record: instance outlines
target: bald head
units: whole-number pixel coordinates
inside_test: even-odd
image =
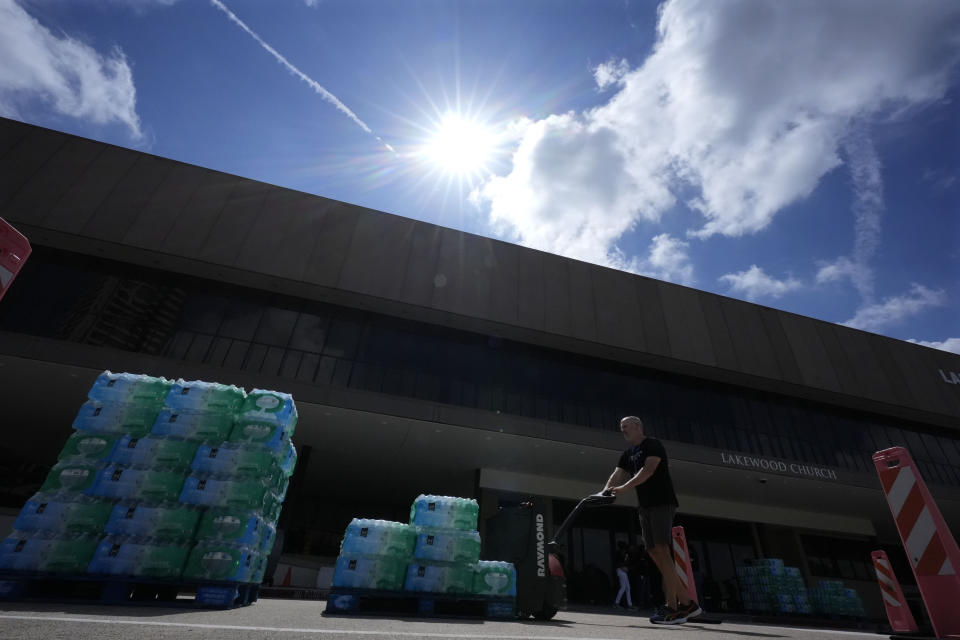
[[[627,441],[635,445],[641,443],[645,436],[642,420],[635,416],[628,416],[621,419],[620,424],[620,429]]]

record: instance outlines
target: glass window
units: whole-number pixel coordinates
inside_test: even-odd
[[[826,565],[826,559],[819,556],[814,556],[810,555],[807,558],[809,569],[812,575],[822,577],[833,576],[833,571]]]
[[[839,568],[841,577],[847,579],[856,579],[857,575],[854,564],[850,559],[844,558],[840,558],[837,563]]]
[[[192,332],[182,331],[178,331],[168,345],[164,355],[171,358],[180,359],[184,359],[195,334]]]
[[[317,353],[321,352],[325,339],[328,323],[328,318],[310,313],[300,313],[295,324],[293,335],[288,346],[297,349]]]
[[[184,329],[202,333],[213,334],[217,332],[228,303],[226,298],[210,296],[194,293],[187,299],[182,312],[180,324]]]
[[[924,434],[918,434],[920,438],[924,443],[926,447],[926,450],[933,461],[939,463],[946,463],[947,459],[942,449],[942,445],[935,436]]]
[[[187,361],[200,363],[205,361],[206,355],[212,341],[212,337],[208,335],[195,334],[187,351],[185,358]]]
[[[920,473],[926,482],[931,483],[942,484],[943,482],[936,464],[928,461],[920,460],[915,460]]]
[[[888,433],[882,426],[875,424],[870,424],[869,429],[876,451],[884,450],[893,446],[890,441]]]
[[[218,333],[228,337],[249,341],[253,339],[263,311],[261,306],[251,302],[240,300],[233,300],[229,305],[221,323]]]
[[[275,376],[279,375],[285,351],[281,348],[277,347],[268,347],[267,351],[260,369],[261,373],[268,375]]]
[[[949,464],[956,468],[960,469],[960,440],[957,440],[945,437],[938,437],[939,445],[941,449],[944,453],[947,459]]]
[[[304,353],[301,362],[296,378],[301,381],[306,382],[313,382],[320,360],[320,355],[313,353]]]
[[[415,388],[415,375],[406,370],[396,368],[392,368],[385,371],[382,389],[384,393],[388,393],[406,396],[413,396]],[[476,393],[475,386],[469,383],[462,383],[462,387],[461,398],[464,406],[476,406]]]
[[[323,348],[323,354],[342,358],[353,358],[357,352],[362,332],[361,324],[351,319],[343,318],[335,318],[331,323],[326,342]]]
[[[274,307],[266,307],[263,312],[259,325],[256,330],[254,341],[274,346],[285,346],[291,341],[291,337],[300,314],[293,310]]]
[[[760,433],[757,437],[759,442],[762,454],[766,456],[776,456],[778,455],[774,450],[773,446],[771,442],[771,438],[765,433]]]
[[[331,384],[338,386],[345,387],[349,386],[352,373],[353,362],[341,358],[337,358],[335,364]]]
[[[255,344],[250,346],[245,362],[242,366],[246,371],[260,372],[267,353],[268,346]]]
[[[904,431],[904,435],[906,439],[906,446],[912,457],[916,460],[922,460],[927,461],[931,459],[926,447],[918,434],[911,431]]]
[[[0,308],[0,329],[114,347],[321,384],[349,385],[399,395],[615,431],[621,416],[640,413],[653,435],[706,446],[874,473],[870,454],[890,446],[907,446],[932,482],[960,484],[960,439],[928,435],[923,425],[888,419],[708,382],[463,331],[314,302],[38,247],[21,275],[27,285],[13,288]],[[60,296],[34,296],[18,291],[56,289]]]
[[[302,352],[294,350],[286,350],[281,364],[279,376],[285,378],[296,378],[300,365],[302,354]]]
[[[907,442],[902,430],[894,427],[888,426],[886,429],[891,446],[898,446],[907,447]]]
[[[371,391],[380,392],[382,386],[384,374],[383,368],[379,365],[360,362],[354,364],[351,386]]]
[[[957,484],[957,481],[954,469],[947,465],[934,463],[937,468],[941,478],[943,479],[943,482],[949,485],[953,485]]]
[[[328,385],[332,383],[333,379],[333,375],[336,367],[337,359],[332,357],[322,356],[315,375],[315,381],[320,384]]]
[[[239,369],[243,367],[244,359],[249,349],[250,342],[234,340],[230,346],[230,348],[223,363],[224,367]]]
[[[510,390],[505,392],[505,412],[515,415],[523,415],[522,408],[522,398],[520,393],[515,391]]]
[[[209,351],[206,360],[209,363],[218,366],[222,366],[233,341],[231,338],[215,338]]]

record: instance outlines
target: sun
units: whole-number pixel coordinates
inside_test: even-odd
[[[490,129],[479,122],[451,112],[443,117],[423,148],[423,155],[434,167],[445,173],[458,176],[473,176],[489,172],[489,165],[496,143],[496,137]]]

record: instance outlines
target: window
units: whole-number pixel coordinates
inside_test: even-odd
[[[268,307],[263,310],[259,325],[256,330],[254,341],[273,346],[286,346],[290,341],[299,315],[296,311],[274,307]]]
[[[358,348],[362,331],[362,326],[352,319],[342,318],[335,318],[331,323],[328,336],[323,349],[323,354],[341,358],[353,358]]]
[[[907,446],[930,481],[960,486],[960,438],[929,434],[930,426],[896,421],[761,392],[737,388],[470,332],[202,280],[197,278],[38,247],[0,308],[0,330],[95,344],[321,385],[337,385],[614,431],[623,415],[640,414],[652,435],[688,443],[874,474],[871,453],[892,446]],[[36,296],[22,292],[55,291],[55,296]]]
[[[875,574],[872,568],[871,553],[876,545],[868,540],[861,540],[829,537],[814,535],[801,535],[801,542],[806,555],[811,573],[817,577],[875,581]]]
[[[218,297],[211,297],[201,294],[194,294],[189,296],[183,310],[180,324],[183,329],[202,333],[213,334],[218,330],[227,306],[227,299]]]
[[[299,314],[294,327],[293,334],[290,340],[290,347],[310,352],[320,353],[324,344],[328,323],[327,318],[307,312]]]
[[[237,339],[249,341],[253,339],[262,315],[263,309],[260,305],[245,301],[237,300],[232,300],[228,306],[224,315],[222,323],[217,332],[221,335]]]

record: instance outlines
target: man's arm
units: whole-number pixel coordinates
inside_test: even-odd
[[[608,491],[626,481],[629,477],[629,472],[618,466],[611,475],[605,485],[603,491]]]
[[[609,486],[610,482],[608,480],[608,489],[617,495],[632,488],[644,483],[653,475],[661,460],[661,457],[651,456],[646,459],[643,467],[631,478],[624,483],[617,486]],[[624,475],[628,477],[628,473],[622,469],[618,468],[617,471],[623,471]],[[611,476],[612,481],[615,476]]]

